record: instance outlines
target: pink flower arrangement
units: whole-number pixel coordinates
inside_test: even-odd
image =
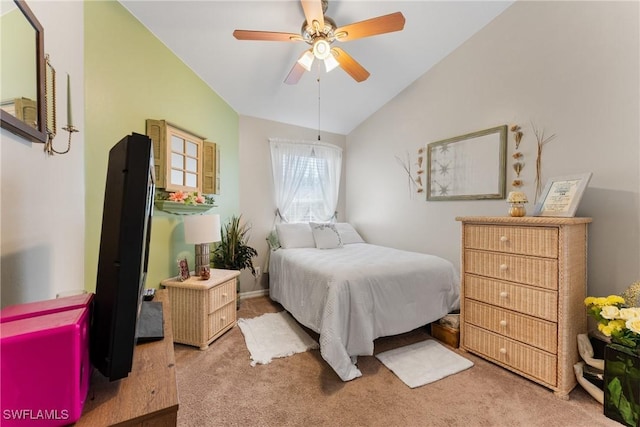
[[[177,191],[172,193],[169,193],[168,200],[175,202],[189,204],[193,205],[198,204],[205,204],[205,196],[200,195],[196,192],[189,192]]]

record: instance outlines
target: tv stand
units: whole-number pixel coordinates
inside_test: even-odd
[[[116,424],[130,426],[137,425],[176,426],[177,420],[178,403],[175,360],[171,322],[171,314],[167,290],[157,290],[154,301],[162,302],[164,318],[164,339],[140,344],[135,347],[132,370],[126,378],[112,382],[94,369],[89,390],[81,417],[75,425],[96,427]]]

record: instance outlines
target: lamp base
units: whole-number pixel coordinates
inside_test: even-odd
[[[208,275],[209,271],[210,263],[210,244],[207,243],[195,244],[195,275],[199,276]]]

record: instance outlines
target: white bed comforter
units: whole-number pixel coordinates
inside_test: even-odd
[[[358,355],[373,355],[375,338],[407,332],[436,320],[459,307],[459,274],[451,262],[436,256],[404,251],[363,243],[355,243],[336,249],[299,248],[293,249],[278,249],[270,254],[270,297],[281,304],[302,324],[320,334],[321,355],[344,382],[363,375],[355,365]]]

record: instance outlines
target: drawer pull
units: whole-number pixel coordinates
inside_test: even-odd
[[[500,241],[502,242],[506,242],[508,241],[508,237],[503,235],[503,236],[500,237]]]
[[[507,322],[506,320],[502,320],[499,322],[500,326],[505,327],[507,326]]]
[[[499,296],[502,298],[504,298],[508,297],[508,292],[504,291],[500,292]]]
[[[508,269],[508,265],[506,264],[501,264],[499,267],[501,271],[506,271]]]
[[[499,352],[504,355],[504,354],[508,353],[507,352],[506,348],[501,348],[500,347]]]
[[[226,319],[225,315],[224,317],[223,315],[220,319],[221,322],[224,322]]]
[[[228,294],[226,293],[222,293],[222,297],[225,298],[227,298]]]

